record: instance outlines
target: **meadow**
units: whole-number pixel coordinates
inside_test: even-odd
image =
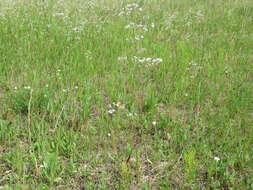
[[[109,0],[0,0],[0,189],[77,190],[99,189],[110,190],[177,190],[253,190],[253,184],[253,0],[127,0],[123,1]]]

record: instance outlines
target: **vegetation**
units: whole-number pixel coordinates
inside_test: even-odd
[[[253,0],[224,0],[220,1],[208,0],[140,0],[130,1],[102,0],[27,0],[19,1],[0,0],[0,189],[7,189],[145,189],[172,189],[248,190],[253,189],[253,64]]]

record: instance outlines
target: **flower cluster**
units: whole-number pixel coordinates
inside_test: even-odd
[[[141,34],[136,34],[134,38],[133,39],[139,41],[139,40],[144,39],[144,33],[148,32],[149,28],[155,28],[155,24],[153,23],[150,24],[150,26],[146,24],[137,24],[133,22],[131,22],[123,27],[125,28],[123,29],[129,30],[127,29],[132,29],[139,32]],[[132,39],[127,39],[127,40],[131,40]]]
[[[131,22],[125,26],[124,29],[132,29],[130,28],[135,29],[141,29],[145,32],[149,31],[148,30],[148,26],[144,24],[137,24],[133,22]],[[152,24],[151,27],[153,26]]]
[[[108,105],[109,109],[107,112],[108,112],[108,114],[112,115],[113,114],[119,109],[125,109],[125,105],[119,102],[113,102],[113,103]]]
[[[140,7],[139,6],[137,3],[131,3],[129,4],[128,4],[120,10],[120,11],[118,15],[118,16],[129,15],[134,11],[140,11],[140,12],[144,10]]]
[[[134,56],[133,60],[136,62],[146,64],[146,66],[152,66],[160,64],[162,61],[163,63],[163,59],[161,58],[154,58],[146,57],[148,58],[144,57],[142,58],[140,57]]]
[[[31,86],[24,86],[24,89],[30,90],[31,88]]]

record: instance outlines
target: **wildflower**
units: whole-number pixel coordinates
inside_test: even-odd
[[[154,126],[156,126],[158,123],[159,122],[153,121],[152,124]]]
[[[131,22],[125,26],[124,29],[128,29],[132,28],[144,30],[142,31],[146,32],[148,31],[148,29],[147,25],[141,24],[137,24],[133,22]]]
[[[27,90],[31,89],[31,86],[24,86],[24,89],[29,89]]]
[[[80,27],[76,27],[72,28],[72,30],[76,32],[80,31]]]
[[[118,16],[129,15],[134,11],[138,11],[138,9],[141,13],[142,9],[142,7],[141,9],[137,3],[131,3],[129,4],[128,4],[124,7],[123,7],[118,15]]]
[[[214,160],[218,162],[219,160],[220,162],[220,158],[218,157],[214,157]]]
[[[134,61],[136,62],[143,63],[147,64],[147,66],[157,65],[161,63],[162,61],[163,63],[163,59],[159,58],[149,58],[151,57],[146,58],[142,58],[134,56]]]
[[[135,113],[128,113],[128,117],[133,117],[138,115]]]
[[[140,40],[144,38],[144,36],[142,35],[137,35],[136,37],[135,35],[135,40],[139,41]]]
[[[108,113],[111,115],[117,111],[115,109],[111,109],[107,111],[109,112]]]
[[[114,101],[112,104],[112,105],[120,109],[124,109],[125,107],[125,105],[120,103],[120,102],[115,103]]]

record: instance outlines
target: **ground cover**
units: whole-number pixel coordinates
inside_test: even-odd
[[[231,0],[216,1],[202,0],[187,1],[183,0],[138,0],[134,1],[96,0],[28,0],[12,1],[2,0],[0,4],[0,188],[5,189],[233,189],[253,189],[253,78],[253,2],[244,0],[239,1]]]

